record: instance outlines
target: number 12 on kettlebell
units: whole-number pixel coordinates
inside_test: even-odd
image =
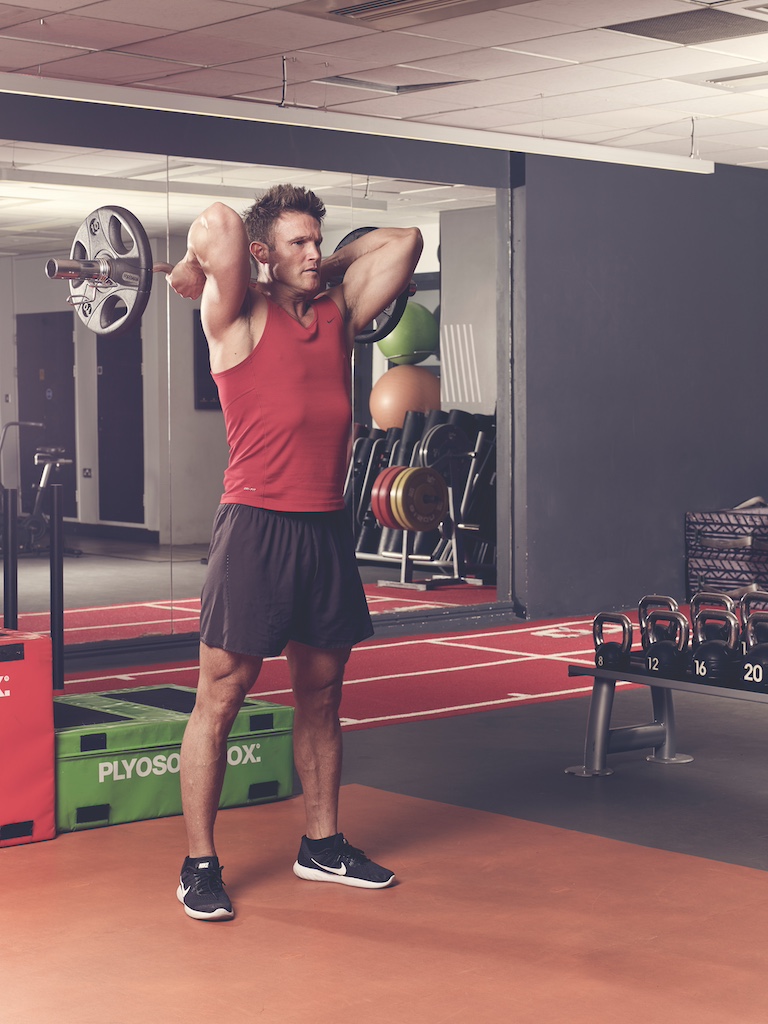
[[[647,616],[649,642],[645,649],[645,667],[647,672],[664,677],[675,678],[683,674],[685,655],[687,651],[689,636],[688,620],[680,610],[652,609]],[[651,639],[659,634],[658,623],[667,623],[674,631],[674,639]]]

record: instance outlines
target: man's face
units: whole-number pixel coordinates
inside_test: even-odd
[[[310,214],[292,211],[281,214],[274,225],[273,241],[268,253],[268,263],[272,279],[299,291],[314,295],[319,291],[322,235],[320,223]]]

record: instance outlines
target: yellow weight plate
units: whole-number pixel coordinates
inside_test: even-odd
[[[426,532],[438,527],[449,510],[448,488],[442,475],[433,469],[421,467],[401,476],[394,482],[392,508],[396,519],[403,524],[403,528],[416,532]]]
[[[404,517],[402,502],[402,495],[406,480],[418,471],[416,468],[407,468],[392,481],[389,496],[390,509],[394,518],[403,529],[413,529],[408,524]]]

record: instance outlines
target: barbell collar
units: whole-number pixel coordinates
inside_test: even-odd
[[[83,281],[87,280],[107,284],[113,279],[111,261],[104,258],[98,258],[93,260],[57,259],[52,258],[47,261],[45,269],[46,276],[50,279],[62,279],[78,281]]]

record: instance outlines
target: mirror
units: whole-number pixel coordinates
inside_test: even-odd
[[[93,336],[71,304],[67,281],[46,279],[43,268],[50,257],[68,258],[73,236],[90,212],[105,206],[124,207],[136,215],[147,233],[155,261],[176,260],[183,254],[187,228],[197,214],[216,199],[243,211],[257,192],[283,180],[313,188],[327,204],[323,250],[330,253],[349,232],[361,227],[418,225],[426,242],[399,335],[402,352],[374,344],[356,346],[353,368],[355,436],[345,499],[354,523],[359,564],[373,614],[404,613],[495,601],[495,441],[497,297],[495,267],[499,238],[499,194],[492,188],[210,160],[170,158],[127,152],[0,140],[0,260],[3,264],[4,330],[0,342],[1,422],[43,422],[45,427],[8,427],[0,462],[3,484],[20,488],[20,524],[32,515],[47,457],[57,462],[48,479],[63,484],[65,525],[65,641],[67,645],[194,632],[211,523],[220,495],[227,448],[196,306],[168,293],[162,274],[156,277],[140,326],[119,338]],[[403,531],[381,528],[371,509],[372,487],[387,465],[435,467],[452,485],[451,528],[416,533],[412,550],[403,551]],[[47,585],[46,537],[42,535],[20,558],[20,628],[46,629]],[[394,377],[440,377],[441,407],[391,426],[387,417],[398,403]],[[423,318],[419,329],[408,326],[413,306]],[[373,413],[372,393],[378,396],[379,423]],[[62,449],[46,457],[38,448]],[[439,352],[431,342],[439,329]]]

